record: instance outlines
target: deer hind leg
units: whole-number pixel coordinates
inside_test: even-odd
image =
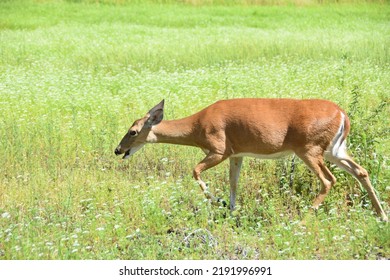
[[[241,168],[243,160],[243,157],[231,157],[230,160],[229,181],[230,179],[230,210],[231,212],[235,210],[236,192]]]
[[[313,203],[313,208],[318,210],[319,205],[322,204],[325,198],[329,192],[332,186],[336,183],[336,179],[326,166],[324,162],[323,155],[322,151],[310,151],[302,154],[296,153],[314,173],[318,177],[320,181],[322,186],[319,194],[316,198]]]
[[[328,160],[336,165],[350,174],[361,183],[361,184],[366,190],[375,209],[377,213],[382,219],[384,221],[388,220],[387,216],[382,208],[373,188],[370,181],[368,172],[364,168],[358,164],[347,154],[345,142],[343,142],[340,146],[338,150],[333,152],[327,156]]]
[[[226,206],[226,202],[222,200],[219,198],[214,197],[209,191],[207,184],[202,180],[200,174],[204,171],[210,168],[215,166],[220,163],[224,160],[226,159],[226,157],[220,154],[209,152],[205,158],[198,164],[196,166],[193,171],[193,176],[200,186],[203,192],[207,199],[208,199],[215,205],[219,205],[222,203],[223,206]]]

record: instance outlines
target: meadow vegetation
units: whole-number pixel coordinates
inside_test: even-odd
[[[389,143],[390,57],[390,9],[386,1],[344,1],[339,5],[332,1],[238,1],[228,4],[224,1],[71,1],[22,0],[0,2],[0,259],[386,259],[390,258],[390,227],[376,217],[366,193],[350,175],[330,166],[338,181],[317,213],[311,215],[310,206],[320,187],[319,182],[296,157],[273,161],[246,158],[242,169],[236,212],[230,217],[228,210],[210,205],[192,177],[192,169],[204,154],[195,148],[169,145],[147,145],[126,162],[114,155],[114,149],[134,119],[141,117],[154,105],[165,98],[165,119],[172,119],[187,116],[220,99],[243,97],[325,98],[336,102],[349,113],[353,125],[348,146],[355,159],[370,172],[372,182],[387,214],[390,202]],[[213,192],[228,201],[228,163],[224,162],[203,175]]]

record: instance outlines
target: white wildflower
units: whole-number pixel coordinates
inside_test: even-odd
[[[10,219],[9,218],[11,217],[10,213],[6,212],[5,212],[3,213],[2,213],[1,217],[4,218]]]

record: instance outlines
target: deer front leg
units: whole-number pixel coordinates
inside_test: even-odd
[[[226,202],[214,196],[209,192],[207,184],[201,179],[200,174],[204,171],[215,166],[223,161],[226,157],[223,155],[211,152],[209,152],[207,156],[194,168],[193,174],[194,178],[198,183],[207,199],[208,199],[215,205],[219,205],[222,203],[223,206],[226,206]]]
[[[236,198],[236,194],[240,172],[243,160],[243,157],[230,157],[230,168],[229,172],[230,188],[230,212],[234,211],[235,207]]]

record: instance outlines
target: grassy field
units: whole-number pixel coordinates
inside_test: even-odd
[[[310,206],[320,187],[318,181],[298,159],[270,161],[245,158],[238,194],[238,209],[232,217],[226,209],[211,206],[192,177],[192,169],[204,154],[195,148],[160,144],[147,146],[125,162],[114,156],[114,149],[134,119],[140,117],[165,97],[165,119],[172,119],[187,116],[217,100],[238,97],[272,97],[323,98],[335,101],[351,115],[352,129],[349,144],[351,154],[370,172],[372,181],[388,214],[390,200],[389,143],[390,59],[390,6],[384,2],[345,1],[353,3],[319,5],[312,1],[236,1],[233,6],[225,1],[144,1],[0,1],[0,259],[386,259],[390,258],[390,227],[376,218],[366,193],[351,176],[331,166],[338,181],[316,215],[310,214]],[[213,192],[228,201],[228,163],[223,163],[202,175]]]

